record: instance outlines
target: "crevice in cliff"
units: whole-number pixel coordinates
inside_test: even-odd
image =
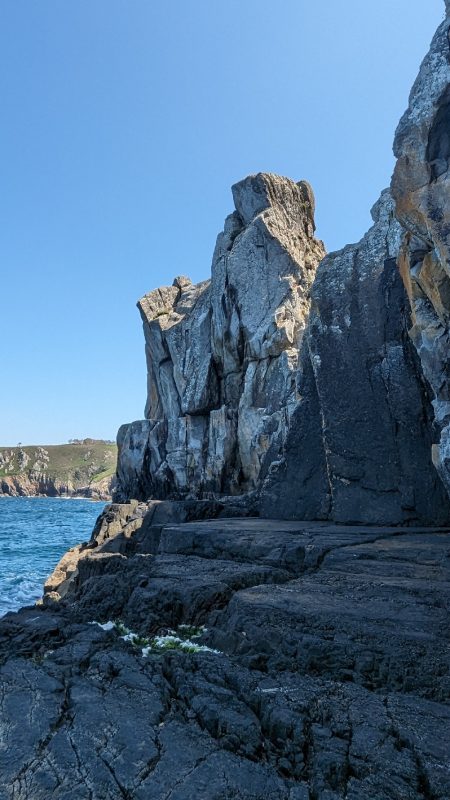
[[[426,153],[426,160],[429,165],[431,181],[437,181],[440,176],[447,172],[449,168],[450,150],[450,87],[447,87],[444,91],[439,99],[434,120],[429,132]]]

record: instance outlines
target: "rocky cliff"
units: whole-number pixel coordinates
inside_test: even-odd
[[[17,496],[75,496],[103,500],[109,500],[115,485],[115,473],[117,454],[117,449],[114,443],[91,439],[85,439],[61,445],[33,446],[20,446],[0,449],[0,495]]]
[[[145,420],[126,425],[119,431],[118,498],[132,498],[200,496],[213,492],[233,494],[255,488],[282,446],[297,397],[295,376],[300,344],[308,319],[311,285],[325,249],[314,237],[314,199],[310,185],[269,174],[257,174],[232,187],[235,210],[226,220],[224,230],[218,237],[213,259],[211,280],[194,286],[187,278],[177,278],[172,286],[152,291],[138,303],[144,326],[148,372],[148,396]]]
[[[330,518],[341,521],[406,523],[411,521],[448,522],[448,494],[450,490],[450,337],[450,215],[450,78],[449,11],[447,2],[445,21],[440,25],[411,92],[409,106],[398,127],[393,148],[397,160],[390,193],[385,192],[373,211],[375,224],[359,244],[327,257],[321,264],[312,292],[312,306],[300,363],[298,389],[301,400],[292,420],[281,465],[275,465],[262,493],[261,513],[297,517]],[[411,342],[419,355],[420,365],[412,350]]]
[[[430,392],[408,333],[411,323],[408,299],[396,265],[403,231],[394,217],[394,208],[390,193],[385,191],[373,210],[374,225],[361,241],[325,258],[319,268],[312,292],[311,312],[303,343],[298,380],[299,404],[293,416],[281,463],[273,465],[271,474],[262,489],[260,510],[263,515],[302,519],[332,519],[338,522],[408,524],[415,522],[441,524],[449,519],[449,500],[432,462],[434,427]]]
[[[172,286],[152,291],[139,302],[145,333],[148,374],[147,418],[119,430],[118,499],[205,497],[253,492],[252,509],[265,516],[377,524],[443,524],[449,520],[450,464],[450,419],[449,342],[450,292],[448,194],[450,79],[448,18],[439,28],[411,94],[410,105],[399,126],[394,146],[398,159],[390,191],[386,190],[373,208],[374,225],[359,243],[323,258],[323,245],[314,238],[314,198],[309,184],[265,174],[251,176],[233,187],[235,210],[227,219],[214,253],[211,280],[195,286],[186,278],[177,278]]]
[[[173,286],[153,291],[139,302],[145,330],[148,373],[147,420],[124,426],[119,432],[118,499],[179,498],[244,493],[257,489],[252,508],[263,516],[377,524],[442,524],[450,519],[448,495],[432,461],[439,437],[432,403],[433,391],[409,334],[413,324],[409,300],[398,269],[406,233],[387,189],[373,208],[374,226],[359,243],[324,258],[315,272],[324,249],[314,238],[314,202],[311,187],[271,175],[257,175],[233,186],[236,210],[227,220],[214,254],[211,281],[194,286],[186,279],[176,279]]]
[[[400,122],[395,136],[394,149],[397,161],[392,181],[392,191],[396,206],[396,215],[402,227],[402,237],[399,265],[412,307],[410,334],[419,354],[424,373],[432,389],[434,413],[440,436],[433,449],[434,462],[448,490],[450,491],[450,345],[449,329],[450,313],[450,174],[449,170],[450,148],[450,57],[448,7],[447,3],[447,17],[436,33],[429,53],[423,63],[411,93],[408,109]]]

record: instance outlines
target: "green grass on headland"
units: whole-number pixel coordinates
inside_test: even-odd
[[[0,478],[24,475],[31,477],[45,474],[47,478],[79,486],[91,485],[103,479],[111,476],[115,473],[117,457],[117,448],[114,443],[90,439],[59,445],[39,445],[8,447],[0,447]]]

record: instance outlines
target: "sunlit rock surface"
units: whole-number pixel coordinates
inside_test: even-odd
[[[323,244],[314,238],[314,199],[310,185],[269,174],[252,175],[233,187],[235,210],[226,220],[213,255],[211,280],[194,286],[187,278],[177,278],[172,286],[154,290],[141,299],[139,306],[144,326],[148,372],[148,396],[145,420],[123,427],[119,433],[118,499],[196,495],[212,492],[235,493],[253,489],[279,451],[297,400],[295,375],[301,339],[308,319],[311,287],[317,267],[324,254]]]
[[[392,182],[392,190],[396,203],[396,214],[404,230],[399,265],[412,306],[411,337],[419,353],[424,373],[432,388],[435,417],[440,431],[439,441],[433,449],[433,460],[449,492],[450,490],[450,251],[450,82],[449,7],[447,2],[447,17],[438,30],[411,92],[409,106],[397,129],[394,146],[397,162]]]

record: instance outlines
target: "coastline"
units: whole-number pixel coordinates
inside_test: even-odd
[[[44,585],[55,566],[66,551],[83,538],[88,538],[93,525],[105,506],[104,502],[89,498],[41,497],[0,497],[0,613],[17,612],[23,606],[35,606],[42,596]]]
[[[12,495],[5,493],[0,493],[0,500],[5,499],[40,499],[63,500],[84,500],[97,503],[107,503],[112,502],[112,497],[109,496],[104,499],[87,495],[76,494],[78,495],[51,495],[40,493],[42,494],[18,495]]]

